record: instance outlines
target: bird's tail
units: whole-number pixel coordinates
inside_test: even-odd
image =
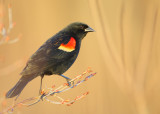
[[[8,91],[6,95],[6,98],[11,98],[16,96],[19,95],[24,88],[27,84],[29,82],[35,78],[35,76],[28,76],[24,75],[26,76],[22,76],[13,88]]]

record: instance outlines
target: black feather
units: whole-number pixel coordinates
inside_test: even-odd
[[[35,77],[40,76],[56,74],[60,75],[61,74],[62,74],[69,69],[76,59],[80,50],[81,40],[86,36],[87,32],[85,32],[85,30],[88,26],[88,25],[81,23],[73,23],[71,24],[49,39],[30,57],[26,65],[26,66],[20,74],[23,76],[21,78],[17,83],[6,95],[7,98],[10,98],[19,95],[28,82],[35,78]],[[67,44],[70,40],[72,36],[75,39],[76,43],[75,49],[73,51],[69,52],[67,52],[63,50],[58,49],[59,46],[63,43],[63,44]]]

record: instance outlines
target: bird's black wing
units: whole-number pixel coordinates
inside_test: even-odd
[[[71,52],[65,52],[61,50],[58,49],[58,48],[61,44],[62,43],[67,43],[69,40],[71,36],[63,34],[58,34],[54,36],[49,39],[34,53],[29,59],[26,66],[21,73],[21,75],[39,75],[47,69],[62,61],[64,59],[62,58],[66,58],[69,57],[70,53]],[[72,51],[71,53],[73,53]]]

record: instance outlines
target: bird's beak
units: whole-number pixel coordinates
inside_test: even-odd
[[[85,32],[94,32],[96,30],[94,30],[90,27],[89,27],[85,29]]]

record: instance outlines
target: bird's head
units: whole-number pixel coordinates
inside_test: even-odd
[[[82,40],[86,35],[88,32],[93,32],[95,31],[86,24],[79,22],[75,22],[73,23],[72,23],[65,28],[66,33],[67,32],[71,32],[75,35],[80,39]]]

